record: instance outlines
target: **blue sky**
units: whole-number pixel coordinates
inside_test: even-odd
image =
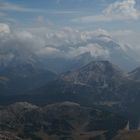
[[[35,24],[44,24],[49,25],[51,24],[59,28],[62,27],[66,26],[70,26],[74,28],[86,29],[90,29],[103,28],[110,30],[124,29],[128,29],[139,30],[139,26],[140,20],[139,21],[140,15],[140,1],[138,0],[0,0],[0,22],[7,22],[11,24],[16,24],[19,26],[31,26]]]

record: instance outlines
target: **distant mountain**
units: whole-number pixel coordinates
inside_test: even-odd
[[[100,35],[96,38],[94,39],[93,40],[97,43],[104,49],[108,51],[109,55],[108,57],[103,59],[103,57],[99,57],[104,60],[105,59],[117,65],[123,69],[129,71],[133,69],[139,65],[140,63],[140,61],[138,59],[138,54],[131,49],[132,48],[127,45],[123,45],[118,42],[111,37],[109,36],[104,35]]]
[[[46,57],[41,58],[41,63],[43,64],[44,68],[46,68],[50,70],[50,71],[54,71],[56,73],[60,74],[65,72],[71,70],[78,68],[87,64],[93,60],[95,59],[91,56],[90,52],[86,52],[72,58],[47,58],[49,57],[45,58]]]
[[[140,68],[136,68],[136,69],[129,73],[123,72],[120,68],[113,64],[107,61],[94,61],[79,69],[62,74],[61,77],[63,80],[74,84],[72,85],[77,85],[76,89],[75,86],[69,86],[72,88],[65,88],[61,91],[66,91],[63,93],[69,93],[70,90],[72,94],[73,92],[73,95],[77,93],[77,96],[82,97],[83,102],[85,98],[88,103],[87,104],[98,102],[97,103],[99,106],[101,102],[101,104],[104,105],[112,101],[112,103],[116,103],[115,105],[125,112],[126,112],[133,115],[131,116],[140,116],[139,110],[138,106],[140,105],[139,100],[140,102]],[[88,96],[88,100],[86,96],[86,94]],[[79,85],[80,88],[78,88]]]
[[[139,110],[137,106],[139,106],[139,102],[140,96],[139,98],[140,88],[140,82],[134,80],[130,78],[129,73],[127,73],[122,70],[117,66],[113,64],[108,61],[93,61],[88,64],[78,69],[69,71],[60,75],[56,80],[49,82],[44,86],[31,90],[26,94],[18,96],[8,97],[7,97],[3,99],[1,97],[1,103],[5,102],[8,103],[12,103],[16,101],[26,101],[41,105],[43,105],[53,103],[66,101],[70,101],[78,103],[85,106],[97,106],[104,107],[110,109],[114,111],[125,112],[125,114],[136,114],[133,116],[137,117],[140,116],[138,112],[139,112]],[[4,101],[8,99],[9,99],[10,97],[10,101]]]
[[[55,79],[56,78],[56,74],[46,69],[42,68],[39,64],[34,62],[35,63],[26,62],[26,61],[24,62],[12,62],[14,63],[6,66],[5,66],[3,70],[1,71],[0,72],[0,86],[1,84],[0,88],[2,89],[1,91],[1,95],[12,94],[20,94],[28,91],[29,90],[45,85],[48,82]]]
[[[110,36],[102,33],[94,34],[89,35],[89,34],[84,33],[83,35],[84,39],[79,34],[79,42],[78,40],[74,40],[73,36],[71,36],[66,39],[60,38],[56,35],[56,39],[52,41],[47,41],[51,43],[50,44],[46,44],[39,52],[39,50],[36,52],[31,49],[35,47],[33,46],[29,47],[20,47],[20,44],[14,46],[6,45],[6,47],[1,47],[0,50],[0,72],[5,70],[6,67],[23,63],[33,64],[35,63],[39,66],[50,71],[52,71],[59,74],[76,68],[79,68],[85,65],[94,60],[94,61],[103,60],[107,60],[114,64],[118,65],[123,69],[127,70],[128,71],[133,69],[139,65],[140,64],[140,60],[138,59],[139,55],[135,52],[127,45],[123,45],[115,40]],[[41,53],[43,49],[46,50],[50,48],[52,48],[52,50],[59,50],[54,54],[50,55],[47,53],[46,55]]]
[[[27,75],[27,77],[20,73],[16,72],[13,79],[11,73],[11,79],[16,83],[11,83],[11,88],[15,87],[22,91],[20,95],[19,93],[17,95],[13,94],[6,96],[2,96],[0,99],[1,104],[8,104],[13,103],[19,101],[25,101],[40,105],[44,105],[52,103],[67,101],[75,102],[85,106],[97,106],[104,107],[110,110],[122,112],[126,114],[133,114],[138,119],[140,115],[138,105],[139,107],[140,91],[140,82],[132,78],[131,76],[133,72],[127,73],[122,70],[117,66],[113,64],[108,61],[93,61],[88,64],[79,68],[61,74],[57,77],[55,76],[48,81],[49,75],[42,73],[42,78],[38,73],[40,69],[36,69],[39,67],[26,67],[25,71],[22,67],[16,70],[20,71],[24,71]],[[0,78],[0,85],[1,91],[5,92],[3,88],[4,87],[8,88],[8,84],[10,79],[6,74],[5,76]],[[24,91],[23,87],[27,88]],[[17,79],[14,79],[16,77],[17,75]],[[31,69],[31,72],[28,70]],[[39,77],[41,78],[39,81]],[[26,70],[28,71],[27,74]]]
[[[77,102],[84,105],[94,105],[98,103],[105,102],[119,103],[124,99],[127,94],[127,92],[120,92],[124,90],[124,89],[120,87],[126,86],[129,80],[127,74],[115,65],[107,61],[94,61],[78,69],[70,71],[60,75],[57,79],[48,83],[44,86],[41,87],[34,90],[30,90],[28,93],[28,97],[24,95],[20,98],[22,102],[22,98],[27,101],[39,104],[52,103],[64,101],[72,101]]]
[[[92,62],[86,65],[79,69],[62,74],[61,78],[66,81],[72,82],[76,84],[87,85],[87,86],[91,86],[95,88],[110,88],[110,86],[119,86],[124,79],[125,79],[126,75],[120,68],[115,65],[112,64],[108,61],[92,61]]]
[[[107,60],[114,64],[118,65],[119,66],[123,69],[129,71],[133,69],[138,66],[139,66],[140,62],[138,58],[138,54],[131,49],[132,48],[127,45],[123,45],[116,41],[111,37],[103,34],[98,35],[94,36],[91,38],[89,38],[83,42],[72,43],[72,42],[65,44],[67,45],[59,46],[61,51],[63,51],[63,48],[66,55],[67,53],[67,57],[51,57],[43,56],[41,59],[45,67],[49,68],[52,72],[53,71],[60,73],[67,72],[65,71],[76,69],[74,68],[79,68],[85,65],[94,60],[94,61],[103,60]],[[71,50],[75,51],[75,55],[71,56],[68,56],[72,53]],[[54,48],[56,47],[54,46],[53,46]]]
[[[9,135],[13,135],[13,137],[26,140],[28,139],[33,140],[43,140],[50,139],[54,140],[58,139],[61,140],[65,139],[78,140],[84,139],[83,140],[95,139],[99,136],[101,140],[109,140],[116,135],[119,130],[125,128],[127,123],[127,119],[116,114],[94,108],[89,108],[83,107],[76,103],[71,102],[67,102],[52,104],[43,107],[39,107],[35,105],[30,104],[26,102],[19,102],[21,103],[17,103],[7,106],[1,106],[0,111],[0,134],[5,134],[5,132],[9,133]]]
[[[97,59],[104,60],[107,60],[114,64],[118,65],[120,67],[125,70],[129,71],[133,69],[138,66],[139,66],[140,62],[139,59],[139,55],[135,52],[134,51],[129,45],[123,45],[119,42],[113,39],[111,36],[103,34],[100,34],[96,36],[92,38],[91,38],[89,42],[93,42],[91,43],[97,44],[103,49],[100,49],[105,51],[108,55],[106,55],[106,57],[103,55],[97,55],[99,56],[95,58]],[[99,49],[97,46],[97,50]],[[95,56],[93,53],[93,57]]]

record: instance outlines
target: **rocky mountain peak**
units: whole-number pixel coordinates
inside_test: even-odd
[[[96,83],[107,83],[105,84],[109,83],[116,81],[120,81],[122,79],[126,76],[124,72],[121,70],[120,69],[120,68],[115,65],[114,65],[108,61],[93,61],[91,62],[85,66],[81,68],[70,72],[62,75],[62,78],[67,81],[71,81],[77,83],[87,84],[92,85]]]

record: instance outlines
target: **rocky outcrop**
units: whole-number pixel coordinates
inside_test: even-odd
[[[127,122],[127,120],[126,119],[115,114],[100,110],[99,109],[83,107],[76,103],[68,102],[59,103],[55,104],[48,105],[43,107],[40,107],[24,102],[20,103],[16,103],[12,105],[5,107],[1,107],[0,110],[0,128],[1,132],[3,132],[7,131],[12,134],[14,134],[18,139],[18,137],[22,139],[31,139],[35,140],[36,138],[45,139],[50,138],[53,140],[64,138],[68,138],[75,139],[76,137],[80,140],[81,138],[85,140],[88,140],[97,136],[102,136],[108,138],[109,138],[113,137],[118,130],[122,129],[126,126]]]

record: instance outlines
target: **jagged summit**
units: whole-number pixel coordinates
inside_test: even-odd
[[[115,65],[110,62],[106,60],[100,60],[96,61],[93,61],[88,64],[80,69],[85,69],[94,70],[98,68],[99,69],[102,71],[106,71],[107,69],[111,69],[115,71],[120,71],[121,73],[121,69],[116,65]]]
[[[114,65],[108,61],[93,61],[91,62],[85,66],[81,68],[67,73],[62,75],[62,78],[67,81],[71,81],[76,83],[80,83],[92,85],[95,83],[98,83],[102,85],[102,84],[106,84],[106,87],[108,83],[117,82],[121,80],[125,77],[125,73],[118,67],[115,65]]]

